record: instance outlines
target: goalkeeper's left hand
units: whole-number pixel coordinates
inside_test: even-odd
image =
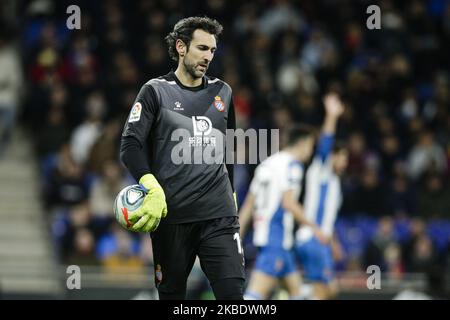
[[[153,232],[158,226],[161,218],[164,218],[167,214],[167,207],[165,195],[161,186],[152,174],[146,174],[138,181],[142,188],[147,194],[141,206],[136,211],[130,212],[129,217],[130,222],[131,221],[135,223],[131,228],[132,231],[141,232]]]
[[[236,211],[238,211],[238,207],[237,198],[236,192],[234,192],[233,195],[236,208]]]

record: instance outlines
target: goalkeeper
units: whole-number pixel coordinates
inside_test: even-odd
[[[133,224],[133,230],[139,232],[149,232],[152,240],[156,285],[160,299],[186,299],[186,282],[197,256],[217,299],[243,299],[243,288],[245,280],[244,258],[239,235],[239,223],[233,188],[233,165],[224,162],[209,164],[178,163],[172,159],[181,142],[173,135],[181,129],[188,133],[187,145],[189,154],[193,154],[195,150],[203,150],[208,146],[217,147],[216,152],[225,157],[225,143],[219,148],[213,135],[224,140],[226,129],[235,129],[235,119],[231,88],[223,81],[205,75],[217,47],[216,41],[223,28],[217,21],[204,17],[191,17],[179,21],[166,38],[171,58],[179,63],[177,69],[165,75],[147,82],[141,89],[135,101],[123,130],[120,149],[122,161],[147,194],[143,204],[138,210],[130,214],[129,219]]]

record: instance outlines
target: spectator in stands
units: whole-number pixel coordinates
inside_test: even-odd
[[[349,162],[347,178],[355,184],[363,174],[364,169],[366,166],[367,159],[370,153],[368,152],[365,138],[362,132],[352,132],[348,138],[349,156]]]
[[[104,165],[106,162],[117,161],[118,157],[118,142],[120,138],[120,133],[121,127],[119,123],[115,119],[106,123],[104,127],[102,132],[93,144],[90,150],[88,160],[86,164],[88,170],[96,174],[100,175],[104,170]]]
[[[80,165],[84,165],[88,159],[90,151],[93,145],[97,140],[101,133],[102,125],[102,119],[104,115],[106,106],[103,94],[99,91],[95,91],[89,95],[85,107],[87,115],[86,120],[75,129],[72,135],[70,147],[71,155],[76,163]]]
[[[385,179],[391,180],[393,178],[394,170],[395,166],[401,161],[401,157],[400,142],[397,136],[392,133],[390,133],[381,138],[381,163],[382,171],[384,174]]]
[[[46,124],[42,130],[38,133],[37,144],[37,153],[40,158],[43,159],[47,156],[51,155],[58,152],[68,140],[70,136],[70,132],[65,119],[64,110],[58,107],[52,107],[49,112],[48,117]]]
[[[280,31],[289,29],[300,33],[305,25],[303,18],[300,13],[298,9],[290,1],[284,0],[278,0],[274,1],[273,5],[267,8],[264,12],[259,20],[259,24],[258,29],[264,33],[270,36],[276,36]]]
[[[85,228],[76,229],[74,237],[74,246],[73,250],[69,254],[66,263],[72,265],[72,264],[84,266],[90,266],[99,265],[99,261],[96,256],[95,251],[95,240],[94,236],[90,230]]]
[[[385,270],[391,278],[399,279],[402,275],[404,271],[404,267],[402,262],[401,249],[400,243],[395,242],[391,242],[393,243],[388,244],[384,251],[384,256]]]
[[[122,228],[117,226],[113,226],[112,231],[107,241],[111,243],[109,249],[105,250],[106,248],[101,249],[102,264],[106,272],[113,273],[126,273],[132,270],[137,272],[141,271],[142,272],[144,268],[144,264],[139,255],[139,251],[136,247],[140,243],[133,238],[131,234]]]
[[[56,166],[52,170],[48,178],[47,185],[45,192],[46,203],[48,207],[59,205],[68,206],[80,203],[88,198],[89,188],[83,167],[81,166],[73,160],[70,151],[69,147],[66,143],[61,149],[59,153]]]
[[[415,218],[410,221],[409,226],[409,237],[402,245],[402,259],[404,263],[407,272],[411,272],[412,268],[412,259],[414,248],[418,239],[426,234],[426,224],[424,220],[420,218]]]
[[[140,238],[140,246],[139,244],[140,250],[139,257],[144,264],[145,266],[149,266],[153,267],[154,262],[153,258],[153,254],[151,238],[145,235]]]
[[[12,131],[15,125],[20,102],[21,90],[23,86],[22,65],[17,50],[13,44],[8,38],[6,34],[7,30],[4,26],[0,26],[0,110],[0,155],[3,153],[11,137]]]
[[[76,238],[77,230],[85,229],[91,232],[93,231],[91,220],[91,215],[87,203],[81,203],[68,207],[64,207],[54,212],[55,218],[54,217],[55,223],[53,226],[53,235],[58,242],[57,244],[59,248],[60,256],[63,261],[67,262],[73,252],[74,252],[76,244]],[[81,235],[80,237],[85,237],[85,235]]]
[[[416,214],[416,196],[411,185],[408,177],[402,168],[401,164],[396,164],[398,169],[394,169],[395,175],[390,183],[389,189],[387,193],[387,204],[388,212],[398,217],[406,218],[411,217]]]
[[[365,252],[364,263],[366,267],[370,265],[375,265],[379,266],[382,271],[388,271],[390,266],[388,262],[392,262],[392,260],[398,260],[394,257],[394,259],[388,256],[392,253],[388,251],[397,251],[397,244],[394,233],[394,227],[392,217],[386,216],[379,220],[378,227],[376,233],[369,243]],[[394,255],[398,254],[394,252]],[[388,260],[385,259],[388,257]]]
[[[442,176],[436,173],[431,173],[426,176],[424,180],[424,184],[420,190],[419,195],[418,203],[419,209],[421,216],[427,219],[436,218],[450,218],[450,190],[447,183]]]
[[[436,265],[437,260],[437,256],[431,240],[427,234],[423,233],[417,237],[417,238],[412,249],[413,250],[410,259],[409,271],[413,272],[420,273],[425,273],[430,272],[432,267]]]
[[[122,169],[116,161],[111,160],[104,162],[101,176],[93,183],[93,184],[89,200],[90,206],[94,217],[100,219],[113,220],[113,205],[115,198],[120,191],[121,190],[130,183],[124,178],[124,173]]]
[[[363,173],[361,178],[361,182],[359,186],[355,191],[353,201],[353,212],[360,214],[363,213],[375,217],[380,217],[384,215],[389,214],[385,201],[386,197],[386,192],[385,188],[381,183],[376,170],[374,169],[366,169]]]
[[[310,37],[308,41],[304,46],[301,53],[301,59],[300,64],[309,71],[314,71],[327,65],[330,60],[331,55],[335,54],[335,48],[333,43],[331,39],[325,35],[323,31],[319,29],[316,29],[311,31]]]
[[[166,53],[165,45],[162,38],[156,35],[150,35],[145,41],[145,57],[144,55],[145,63],[145,74],[150,78],[156,77],[163,74],[167,73],[167,65],[170,63],[167,59],[168,55]]]
[[[408,158],[409,172],[410,176],[415,179],[420,178],[425,171],[431,169],[435,172],[443,174],[446,169],[446,160],[445,153],[442,147],[435,141],[433,133],[430,131],[424,131],[419,134],[418,141],[409,154]]]

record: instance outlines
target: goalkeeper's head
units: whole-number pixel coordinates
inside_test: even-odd
[[[222,25],[216,20],[206,17],[189,17],[181,20],[176,23],[172,31],[165,38],[168,45],[169,56],[178,63],[178,68],[182,68],[183,71],[188,73],[193,79],[200,78],[204,76],[214,56],[217,46],[217,40],[223,29]]]

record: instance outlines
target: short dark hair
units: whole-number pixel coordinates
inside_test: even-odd
[[[333,145],[333,147],[332,152],[335,153],[342,151],[348,150],[347,149],[347,145],[345,141],[341,139],[336,139]]]
[[[185,18],[177,22],[174,27],[173,31],[168,34],[165,39],[168,45],[168,49],[169,55],[174,61],[178,61],[179,57],[178,53],[176,49],[176,40],[179,39],[183,41],[188,48],[192,39],[195,30],[200,29],[205,31],[215,36],[217,42],[218,37],[221,33],[223,29],[222,25],[216,20],[205,16],[206,17],[191,17]]]
[[[287,146],[291,146],[297,143],[297,142],[310,136],[315,137],[316,133],[316,129],[312,126],[304,124],[298,124],[292,126],[288,128],[287,133]]]

